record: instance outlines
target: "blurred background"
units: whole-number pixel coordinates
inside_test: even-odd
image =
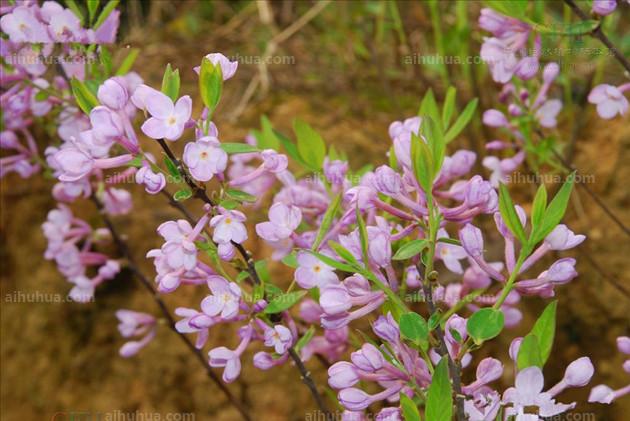
[[[183,94],[196,95],[197,78],[192,69],[206,53],[221,52],[240,63],[236,76],[227,83],[215,118],[222,141],[240,141],[267,116],[279,131],[289,133],[293,119],[299,116],[319,131],[327,142],[349,157],[352,169],[385,163],[390,141],[387,132],[390,122],[416,115],[420,100],[430,87],[441,101],[450,83],[457,86],[459,109],[475,96],[481,98],[477,118],[449,147],[449,152],[468,147],[483,156],[483,144],[498,135],[480,124],[480,112],[495,105],[500,86],[492,81],[478,55],[483,35],[476,23],[482,3],[474,1],[347,1],[321,2],[284,0],[278,1],[122,1],[123,20],[114,56],[119,61],[128,49],[140,50],[134,68],[150,86],[159,86],[167,63],[180,70]],[[233,420],[239,416],[200,369],[182,343],[166,328],[159,330],[156,340],[132,359],[121,359],[117,352],[123,341],[116,328],[115,310],[126,308],[157,314],[154,303],[127,270],[98,289],[94,304],[61,303],[70,288],[52,264],[41,257],[46,245],[40,226],[55,203],[49,193],[54,181],[36,177],[24,181],[13,174],[1,182],[0,258],[1,320],[1,399],[3,420],[49,420],[59,411],[87,411],[93,414],[137,413],[156,414],[194,414],[196,420]],[[553,353],[544,371],[548,387],[561,379],[568,362],[588,354],[597,369],[590,386],[605,383],[616,389],[628,383],[628,374],[621,369],[623,358],[614,345],[616,336],[630,334],[629,237],[615,225],[582,189],[575,189],[566,222],[574,232],[586,234],[589,240],[569,254],[578,259],[579,278],[558,289],[558,329]],[[565,101],[554,143],[583,174],[594,176],[589,186],[624,223],[629,225],[630,127],[627,119],[601,120],[584,100],[594,83],[622,81],[621,67],[611,57],[543,49],[542,62],[560,61],[563,75],[553,93]],[[243,360],[243,375],[230,387],[261,420],[302,420],[314,406],[295,369],[287,365],[265,373],[251,367],[251,352]],[[115,218],[147,274],[154,276],[152,263],[142,258],[147,251],[161,244],[154,227],[178,216],[160,197],[147,196],[140,187],[131,186],[136,205],[131,215]],[[521,304],[526,317],[520,327],[491,342],[477,357],[491,355],[506,361],[510,340],[527,332],[546,302],[530,297]],[[611,406],[580,404],[575,411],[595,415],[597,420],[625,420],[630,410],[628,397]],[[627,5],[610,20],[611,37],[627,55],[630,48],[630,9]],[[205,294],[200,289],[184,288],[164,298],[170,307],[195,307]],[[586,38],[544,40],[550,45],[599,47],[596,41]],[[274,283],[286,287],[292,278],[285,266],[269,264]],[[221,328],[211,330],[210,344],[234,343],[234,332]],[[562,402],[586,401],[590,387],[570,390],[559,397]],[[517,184],[512,187],[522,204],[532,200],[535,184]],[[91,222],[99,220],[91,203],[73,205],[74,212]],[[326,382],[325,369],[314,360],[307,363],[319,385]],[[435,54],[471,59],[471,63],[434,61],[422,57]],[[550,2],[545,11],[562,19],[566,14],[561,2]],[[247,245],[259,258],[268,254],[269,250],[252,238]],[[498,237],[487,239],[490,254],[499,256],[502,245]],[[250,228],[267,216],[260,210],[248,213]],[[505,380],[512,378],[510,364],[506,364]],[[41,135],[39,145],[56,141]],[[23,299],[41,293],[36,303]],[[182,143],[173,147],[181,154]]]

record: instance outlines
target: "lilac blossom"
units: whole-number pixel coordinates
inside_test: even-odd
[[[178,99],[175,104],[167,95],[155,90],[151,90],[147,94],[144,101],[147,110],[151,116],[142,126],[143,133],[149,137],[155,139],[165,139],[174,141],[180,138],[184,130],[186,124],[190,118],[192,110],[192,101],[190,97],[186,95]]]
[[[126,342],[120,349],[120,355],[125,358],[130,357],[138,353],[145,346],[152,341],[156,333],[156,319],[152,316],[148,314],[127,310],[118,310],[115,315],[119,320],[118,328],[121,334],[124,338],[139,337],[143,338]]]
[[[628,83],[617,87],[607,84],[601,84],[592,89],[588,97],[588,101],[597,106],[597,111],[601,118],[606,119],[611,119],[618,115],[622,116],[627,113],[630,106],[624,95],[625,91],[630,90],[630,83]]]
[[[221,173],[226,170],[228,157],[226,152],[221,149],[219,140],[215,137],[206,136],[199,139],[194,142],[190,142],[186,144],[183,157],[184,162],[189,169],[191,174],[196,180],[204,182],[211,180],[214,175]]]

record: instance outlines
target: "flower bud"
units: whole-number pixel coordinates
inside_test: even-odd
[[[320,305],[326,314],[331,315],[335,315],[344,313],[352,307],[349,294],[344,286],[340,284],[336,284],[334,285],[328,285],[322,289],[320,297]]]
[[[124,86],[113,78],[110,78],[103,83],[98,89],[98,94],[97,92],[98,100],[104,105],[115,110],[119,110],[125,107],[129,99],[128,93]]]
[[[347,388],[340,391],[338,395],[338,398],[341,404],[346,408],[352,411],[358,411],[366,409],[371,403],[371,396],[365,392],[359,389],[353,388]]]
[[[341,361],[332,365],[328,370],[328,375],[329,377],[328,382],[331,387],[337,389],[345,389],[351,387],[359,381],[359,377],[357,373],[354,365],[346,361]]]
[[[555,80],[559,73],[560,69],[558,64],[554,62],[549,62],[545,67],[543,71],[543,80],[545,84],[550,84]]]
[[[362,370],[369,372],[373,372],[382,368],[384,364],[384,360],[383,356],[379,350],[372,344],[367,343],[362,346],[361,350],[351,353],[351,359],[355,366]]]
[[[582,357],[572,362],[565,370],[564,381],[569,387],[581,387],[586,385],[591,379],[594,373],[594,368],[589,357]]]
[[[507,119],[503,113],[499,111],[494,109],[490,109],[485,111],[483,115],[483,123],[488,126],[493,127],[504,127],[510,125]]]
[[[373,180],[374,187],[381,193],[387,196],[393,196],[399,194],[402,188],[402,178],[398,173],[388,166],[384,165],[376,169]]]

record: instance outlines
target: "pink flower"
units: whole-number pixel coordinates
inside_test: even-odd
[[[65,9],[53,14],[50,18],[48,29],[51,36],[54,41],[61,42],[79,41],[81,37],[81,30],[82,30],[80,22],[76,15],[69,9]]]
[[[98,90],[98,98],[101,103],[102,104],[114,110],[119,110],[125,107],[129,99],[129,96],[126,88],[120,82],[117,78],[110,78],[101,85]]]
[[[314,287],[323,287],[326,285],[340,282],[333,268],[323,263],[315,255],[305,251],[298,253],[297,257],[298,265],[299,265],[295,273],[295,279],[299,286],[306,289],[310,289]]]
[[[220,53],[211,53],[205,56],[205,57],[216,66],[218,64],[221,68],[223,79],[224,81],[229,79],[233,77],[237,69],[239,64],[237,60],[231,61],[224,55]],[[194,68],[195,72],[199,73],[200,69],[200,65]]]
[[[628,100],[624,97],[623,92],[628,89],[630,89],[630,84],[626,84],[619,87],[606,84],[601,84],[594,88],[590,93],[588,97],[588,101],[597,106],[597,111],[601,118],[606,119],[613,119],[618,113],[621,117],[628,111],[629,107]]]
[[[38,21],[34,13],[34,9],[24,6],[18,6],[10,13],[5,15],[0,18],[0,26],[3,32],[7,33],[12,42],[25,42],[30,43],[45,42],[49,42],[50,38],[43,23]]]
[[[166,180],[165,176],[161,172],[157,173],[152,171],[151,167],[147,164],[138,170],[135,175],[135,179],[136,183],[145,185],[145,191],[150,194],[156,194],[163,190],[166,185]]]
[[[463,274],[463,269],[459,260],[463,259],[467,257],[467,253],[461,246],[450,244],[443,242],[438,242],[436,245],[436,256],[443,261],[446,267],[451,271],[458,274]],[[438,239],[443,238],[449,239],[448,233],[442,227],[438,232],[437,237]]]
[[[512,407],[506,409],[506,416],[516,416],[516,421],[527,420],[526,416],[524,411],[526,407],[538,407],[538,414],[542,417],[549,417],[563,413],[575,407],[575,403],[567,405],[556,403],[550,394],[542,391],[544,386],[544,379],[542,371],[539,367],[533,366],[524,369],[518,373],[515,383],[515,387],[511,387],[504,392],[503,399],[504,403],[511,403]]]
[[[563,105],[561,101],[557,99],[553,99],[544,102],[541,107],[536,110],[535,115],[536,119],[540,122],[541,126],[547,128],[551,128],[556,127],[557,123],[556,117],[561,110]]]
[[[130,341],[125,343],[119,351],[121,356],[126,358],[134,355],[151,341],[155,337],[156,329],[156,321],[154,317],[148,314],[127,310],[118,310],[115,315],[119,320],[118,328],[121,334],[124,338],[128,338],[136,336],[145,336],[138,341]]]
[[[173,269],[184,268],[189,271],[195,267],[197,259],[197,250],[194,242],[195,238],[192,237],[193,229],[189,222],[183,219],[176,221],[168,221],[163,223],[158,227],[157,231],[166,241],[161,249],[169,266]]]
[[[219,207],[220,214],[211,218],[210,225],[214,227],[213,240],[220,244],[233,242],[239,244],[243,242],[248,238],[247,229],[243,223],[246,219],[245,215],[242,212],[234,210],[227,210]]]
[[[204,182],[209,181],[214,175],[222,172],[226,169],[228,156],[225,151],[221,149],[219,141],[216,137],[207,136],[201,138],[194,142],[187,143],[184,150],[183,159],[190,170],[191,174],[196,180]]]
[[[172,100],[164,94],[155,90],[151,90],[145,98],[146,107],[151,116],[141,127],[142,131],[149,137],[155,139],[159,139],[163,138],[172,141],[177,140],[182,134],[186,124],[190,118],[192,110],[192,99],[188,96],[183,96],[174,104]]]
[[[273,346],[276,353],[280,355],[284,354],[291,345],[293,341],[293,337],[290,330],[284,326],[280,325],[276,325],[272,328],[265,329],[264,336],[264,344],[267,346]]]
[[[567,250],[575,247],[583,242],[587,238],[583,235],[575,235],[565,224],[559,224],[544,240],[551,250]]]
[[[299,225],[302,219],[302,214],[300,208],[292,205],[288,206],[283,203],[278,202],[271,206],[269,213],[269,221],[257,224],[256,229],[257,234],[262,238],[268,241],[274,242],[289,238],[294,231]]]
[[[210,350],[208,354],[209,360],[209,365],[212,367],[223,367],[224,370],[222,378],[227,383],[233,382],[240,375],[241,367],[241,362],[239,356],[234,351],[222,346]]]
[[[233,318],[238,314],[241,296],[241,289],[235,282],[229,282],[220,276],[210,276],[208,279],[208,285],[212,293],[202,301],[201,306],[203,313],[209,316],[215,316],[219,315],[223,319],[228,320]]]
[[[617,0],[593,0],[592,8],[592,12],[601,16],[606,16],[612,13],[616,8],[617,4]]]

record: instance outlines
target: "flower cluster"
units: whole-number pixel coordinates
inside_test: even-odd
[[[0,145],[12,155],[1,158],[1,176],[13,171],[25,178],[44,168],[57,179],[51,194],[59,203],[42,226],[48,245],[45,255],[73,285],[70,296],[81,303],[94,300],[96,286],[118,274],[125,263],[139,273],[109,218],[132,211],[131,192],[119,185],[130,179],[150,195],[164,194],[183,217],[163,221],[156,229],[161,244],[145,253],[155,266],[154,283],[140,276],[179,336],[195,335],[193,351],[208,349],[207,367],[220,368],[225,383],[239,379],[243,361],[251,356],[253,366],[265,371],[292,361],[300,368],[315,355],[328,366],[328,385],[335,390],[346,419],[364,419],[371,404],[381,408],[376,419],[397,420],[419,401],[428,407],[454,400],[459,419],[491,420],[501,413],[520,421],[556,416],[576,407],[555,401],[566,388],[586,386],[595,372],[588,356],[570,363],[562,380],[544,392],[543,367],[550,354],[554,334],[556,301],[548,305],[529,335],[515,339],[506,355],[515,363],[515,385],[502,392],[503,362],[475,352],[505,329],[522,325],[521,302],[530,296],[548,299],[577,276],[575,258],[565,256],[549,262],[550,254],[579,246],[586,239],[561,223],[574,182],[571,176],[548,205],[545,185],[539,188],[528,216],[523,206],[515,205],[504,181],[525,160],[532,130],[555,129],[562,102],[547,97],[561,69],[554,63],[547,63],[538,82],[541,38],[532,25],[484,8],[478,24],[493,36],[484,40],[481,56],[488,63],[494,80],[504,85],[500,97],[507,111],[485,110],[482,123],[506,131],[515,141],[493,140],[486,149],[509,152],[509,157],[486,156],[481,163],[493,172],[488,179],[472,171],[479,155],[463,148],[447,154],[447,121],[442,122],[432,93],[426,95],[420,115],[390,123],[388,163],[353,173],[350,162],[330,149],[312,127],[300,120],[295,121],[295,141],[263,122],[263,129],[249,134],[243,143],[227,143],[213,120],[224,82],[234,77],[239,64],[220,53],[207,54],[193,71],[198,74],[202,107],[192,95],[180,95],[179,72],[167,67],[160,91],[148,85],[134,71],[116,75],[104,68],[96,78],[91,68],[62,66],[64,77],[45,80],[46,66],[15,65],[2,79],[3,128]],[[18,6],[2,6],[3,53],[41,55],[53,54],[46,42],[61,42],[64,49],[81,51],[81,43],[96,44],[112,41],[118,25],[118,11],[103,17],[95,28],[85,29],[73,12],[53,2],[25,2]],[[155,339],[159,318],[131,310],[118,310],[119,332],[127,340],[119,353],[130,358]],[[588,97],[605,119],[627,112],[626,86],[600,85]],[[272,250],[271,259],[293,270],[288,289],[270,275],[266,262],[247,249],[253,237]],[[60,141],[46,147],[42,158],[29,128],[34,118],[51,114]],[[90,197],[104,218],[108,229],[95,229],[74,215],[67,204]],[[198,304],[175,309],[172,317],[160,296],[191,288],[202,290],[205,296]],[[628,386],[615,391],[603,385],[593,388],[589,401],[608,403],[629,392]],[[209,342],[211,328],[229,325],[236,336],[231,347]],[[113,259],[98,250],[111,240],[128,261]],[[593,11],[604,16],[615,7],[594,1]],[[157,144],[164,150],[163,160],[150,155],[146,146]],[[199,216],[186,207],[194,199],[204,202]],[[630,353],[628,337],[617,340],[620,351]],[[263,219],[247,211],[265,206]],[[300,371],[306,382],[312,381],[306,371]],[[374,335],[363,331],[368,322]],[[35,52],[33,42],[44,44]],[[527,47],[533,37],[534,52]]]

